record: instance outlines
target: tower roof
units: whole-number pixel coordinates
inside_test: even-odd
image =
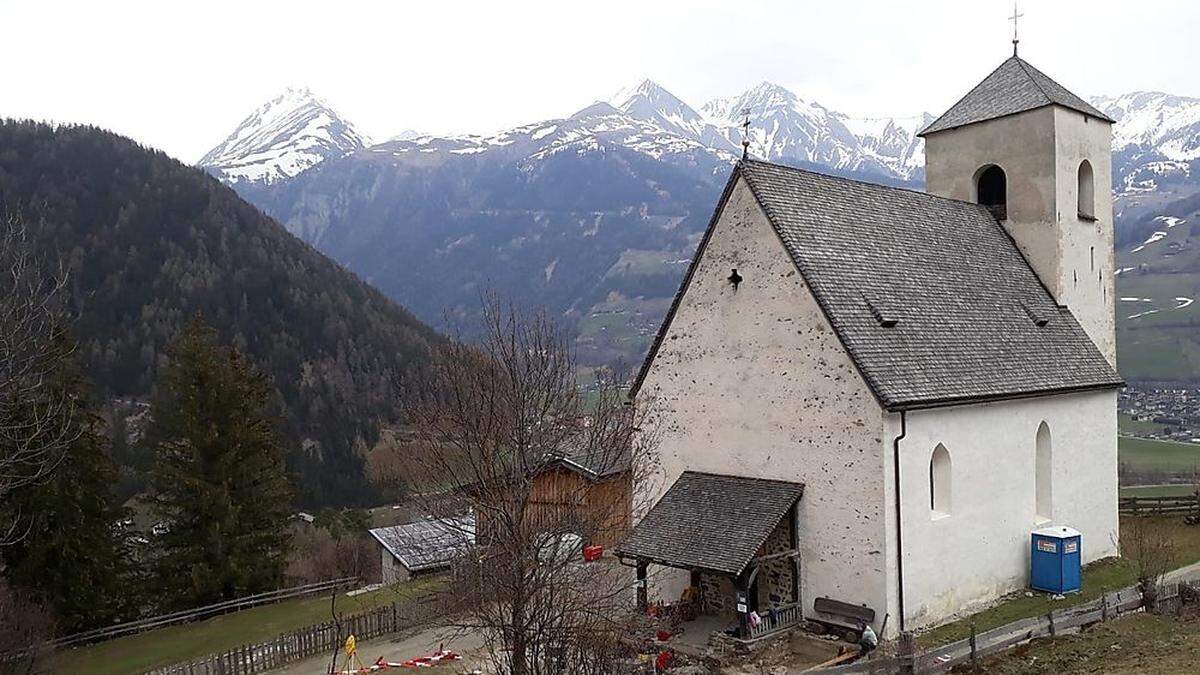
[[[922,131],[920,136],[1052,105],[1060,105],[1110,123],[1114,121],[1110,118],[1016,55],[1007,59],[947,111]]]

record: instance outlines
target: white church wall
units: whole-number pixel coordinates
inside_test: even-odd
[[[1068,306],[1081,325],[1111,364],[1115,364],[1116,356],[1114,313],[1114,255],[1112,193],[1107,187],[1111,185],[1111,125],[1066,108],[1055,107],[1056,166],[1059,177],[1056,201],[1064,282],[1059,302]],[[1093,170],[1094,221],[1079,217],[1078,201],[1078,172],[1080,164],[1086,158]]]
[[[938,623],[956,614],[971,611],[1008,592],[1028,586],[1030,531],[1045,524],[1064,524],[1082,531],[1084,564],[1116,553],[1118,526],[1117,496],[1116,391],[1111,390],[907,412],[907,435],[901,442],[905,613],[908,630]],[[930,459],[939,443],[947,449],[951,459],[952,500],[948,515],[935,514],[930,507]],[[1036,433],[1044,420],[1051,434],[1051,517],[1049,522],[1037,517]],[[898,423],[890,421],[888,427],[898,429]]]
[[[803,602],[810,611],[814,597],[826,596],[874,607],[883,621],[885,598],[883,412],[842,347],[745,183],[739,182],[733,191],[638,396],[653,399],[662,412],[661,479],[653,487],[659,496],[684,469],[803,482],[806,487],[799,509]],[[651,567],[651,597],[665,601],[676,600],[689,579],[687,573]],[[736,292],[727,279],[733,267],[744,278]]]

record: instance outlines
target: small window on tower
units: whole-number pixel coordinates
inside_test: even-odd
[[[1078,200],[1078,217],[1084,220],[1095,221],[1094,173],[1091,165],[1087,160],[1083,160],[1078,169],[1078,186],[1077,190]]]
[[[1007,195],[1006,176],[1003,170],[995,165],[990,165],[977,172],[976,187],[977,201],[991,210],[998,220],[1007,220]]]

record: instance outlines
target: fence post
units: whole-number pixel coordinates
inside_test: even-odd
[[[1055,637],[1056,632],[1054,620],[1053,611],[1049,611],[1046,616],[1049,622],[1049,632],[1051,637]]]
[[[976,629],[977,628],[973,620],[970,624],[970,635],[969,639],[970,651],[970,659],[973,670],[977,665]]]
[[[1108,609],[1107,592],[1102,595],[1101,609],[1102,607],[1102,622],[1108,622]]]
[[[916,672],[915,665],[915,641],[912,633],[905,631],[900,634],[898,648],[897,652],[899,672],[903,675],[912,675]]]

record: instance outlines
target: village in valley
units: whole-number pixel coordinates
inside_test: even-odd
[[[565,117],[511,127],[517,106],[475,111],[506,130],[487,134],[404,131],[372,140],[307,89],[290,86],[192,164],[150,143],[194,142],[156,114],[141,136],[90,125],[121,118],[121,102],[59,98],[62,122],[35,106],[0,111],[0,673],[349,675],[412,671],[464,675],[792,675],[800,673],[1194,673],[1200,671],[1200,373],[1200,321],[1190,309],[1200,276],[1189,223],[1200,211],[1200,100],[1154,92],[1089,97],[1070,82],[1109,86],[1098,55],[1057,45],[1067,36],[1093,47],[1116,15],[1068,21],[1055,9],[945,3],[939,7],[973,42],[956,58],[895,26],[913,16],[857,0],[825,18],[885,11],[890,57],[920,73],[856,63],[825,38],[766,26],[756,39],[804,48],[803,82],[866,88],[870,78],[908,77],[933,113],[888,119],[841,114],[769,82],[694,109],[648,79]],[[431,90],[474,73],[548,97],[617,66],[592,60],[613,46],[612,30],[589,29],[536,80],[511,64],[518,34],[546,51],[562,41],[545,27],[610,21],[569,7],[485,18],[453,7],[359,8],[362,34],[325,36],[330,64],[404,58],[439,73],[396,75],[398,84]],[[313,72],[354,98],[358,80],[301,54],[291,67],[272,50],[238,57],[220,93],[195,126],[275,75]],[[729,19],[712,7],[689,7],[695,26],[741,77],[743,45],[720,45]],[[730,74],[681,49],[627,47],[647,69],[696,58],[691,85]],[[132,37],[125,10],[78,7],[72,39],[94,46],[88,23]],[[46,30],[44,9],[0,9],[20,40]],[[50,79],[112,53],[63,45],[75,58],[41,64]],[[454,24],[474,37],[435,35],[379,35],[380,26]],[[171,16],[210,36],[224,33],[224,10]],[[181,74],[213,67],[173,48],[158,56]],[[448,45],[471,54],[469,67],[427,58]],[[281,17],[273,29],[333,30],[303,17]],[[151,82],[130,70],[128,87],[131,97]],[[178,73],[157,80],[171,99]],[[16,82],[29,99],[51,92]],[[203,58],[233,64],[219,47]]]
[[[1118,400],[1119,413],[1128,417],[1129,423],[1123,433],[1140,438],[1161,439],[1200,444],[1200,389],[1146,389],[1130,386],[1123,390]]]

